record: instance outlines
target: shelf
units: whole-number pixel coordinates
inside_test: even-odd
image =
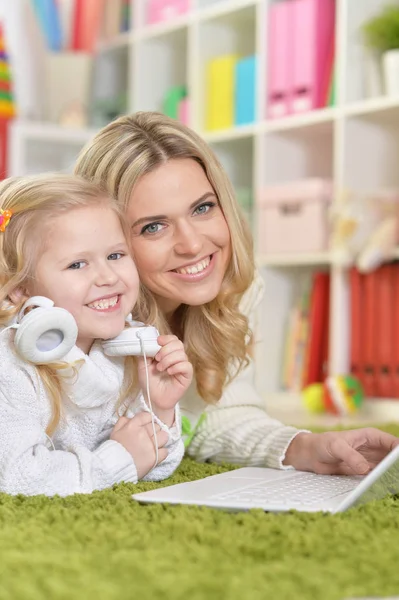
[[[317,415],[309,413],[302,405],[300,394],[287,392],[279,392],[281,393],[265,394],[265,401],[267,413],[272,417],[277,419],[286,424],[293,425],[299,427],[354,427],[382,425],[385,423],[399,422],[399,399],[365,399],[362,409],[352,415],[345,416],[341,416],[329,414],[321,414]]]
[[[277,268],[282,267],[313,266],[327,266],[331,264],[331,255],[327,252],[323,252],[319,253],[293,254],[260,255],[257,258],[257,264],[261,267],[273,267]]]
[[[147,39],[153,37],[161,36],[182,28],[194,23],[204,22],[222,17],[231,15],[245,8],[255,6],[259,0],[223,0],[214,4],[188,12],[173,19],[153,24],[148,24],[134,31],[134,40]]]
[[[344,106],[344,113],[348,116],[370,116],[376,113],[383,113],[387,111],[399,110],[399,98],[393,98],[385,96],[381,96],[381,97],[369,99]]]
[[[107,52],[125,48],[127,48],[132,41],[133,41],[134,37],[133,33],[130,30],[125,32],[121,33],[114,38],[109,40],[104,40],[99,43],[97,50],[100,52]]]
[[[258,3],[257,0],[223,0],[208,7],[200,9],[196,12],[196,20],[202,22],[221,17],[230,15],[239,11],[245,8],[254,6]]]
[[[303,267],[322,266],[329,266],[340,265],[340,263],[335,261],[333,253],[324,252],[324,253],[288,254],[262,255],[258,255],[256,259],[259,267],[280,268],[305,266]],[[399,260],[399,246],[387,260]],[[347,270],[344,266],[343,270]]]
[[[207,142],[212,143],[253,136],[259,133],[282,133],[297,132],[302,130],[313,133],[321,133],[330,131],[336,115],[336,109],[332,108],[329,108],[307,113],[288,116],[282,119],[266,120],[260,123],[254,123],[218,131],[203,131],[199,133]]]
[[[260,126],[256,124],[250,124],[248,125],[239,126],[229,129],[222,130],[216,131],[204,131],[199,133],[203,139],[209,143],[220,143],[233,140],[251,137],[260,132]]]
[[[18,133],[20,135],[22,135],[27,139],[52,141],[62,143],[62,142],[78,144],[84,144],[94,136],[99,130],[92,128],[79,128],[65,127],[51,123],[38,121],[31,121],[15,120],[12,126]]]
[[[134,37],[135,41],[148,40],[177,32],[187,27],[195,18],[191,11],[172,20],[146,25],[144,27],[137,30]]]
[[[264,121],[261,126],[262,131],[269,133],[274,133],[313,129],[322,131],[330,128],[336,116],[337,112],[335,108],[331,107],[300,114],[291,115],[278,119],[269,119]]]

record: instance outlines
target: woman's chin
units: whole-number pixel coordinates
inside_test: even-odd
[[[198,286],[198,289],[193,290],[180,294],[180,302],[189,306],[198,306],[206,304],[212,301],[216,298],[219,293],[221,285],[215,285],[213,286],[209,286],[205,289],[201,289],[201,286]]]

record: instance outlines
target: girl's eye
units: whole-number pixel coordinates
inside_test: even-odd
[[[108,260],[118,260],[125,256],[124,254],[120,252],[115,252],[117,253],[113,253],[108,256]]]
[[[83,261],[78,261],[68,266],[68,269],[72,270],[76,270],[81,269],[85,266],[85,262]]]
[[[148,233],[149,234],[155,234],[159,232],[163,227],[164,226],[160,223],[150,223],[142,228],[141,233],[142,234]]]
[[[194,213],[202,215],[205,214],[211,210],[216,204],[213,202],[207,202],[198,206],[194,211]]]

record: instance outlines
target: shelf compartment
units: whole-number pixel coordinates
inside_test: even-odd
[[[155,37],[141,40],[135,47],[135,64],[137,72],[136,84],[133,91],[135,111],[140,110],[149,110],[163,112],[165,96],[173,86],[187,86],[187,36],[187,29],[183,28],[178,30]]]

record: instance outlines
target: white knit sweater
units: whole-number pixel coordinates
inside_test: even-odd
[[[207,405],[197,394],[195,380],[180,403],[183,422],[183,436],[190,455],[199,461],[226,462],[249,466],[260,466],[276,468],[289,468],[282,464],[286,450],[293,438],[300,432],[296,429],[285,425],[267,415],[264,403],[254,387],[254,365],[252,361],[225,389],[222,397],[216,405]],[[256,333],[256,313],[264,291],[263,281],[259,275],[244,296],[240,307],[243,314],[248,317],[251,329]]]
[[[48,395],[35,367],[22,361],[15,353],[13,343],[14,332],[8,331],[0,332],[0,491],[15,494],[35,495],[39,494],[64,496],[75,493],[87,493],[105,488],[120,482],[137,482],[137,471],[132,457],[121,444],[108,438],[118,418],[116,408],[123,379],[124,359],[105,356],[99,342],[95,342],[88,356],[75,347],[68,357],[68,362],[83,360],[77,377],[65,385],[61,420],[51,441],[45,432],[51,418],[51,407]],[[185,451],[181,437],[180,416],[178,406],[176,412],[175,426],[169,429],[155,417],[156,422],[169,434],[167,459],[151,471],[144,479],[149,480],[160,480],[169,477],[179,464]],[[133,418],[135,413],[149,410],[141,393],[138,398],[125,402],[117,412]]]

